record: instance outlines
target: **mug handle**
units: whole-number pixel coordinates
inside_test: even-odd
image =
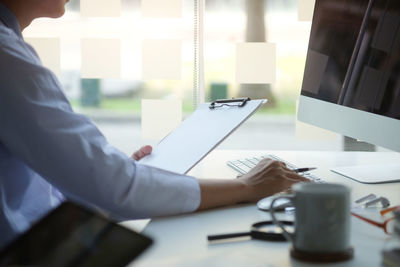
[[[292,234],[286,231],[286,230],[283,223],[275,217],[275,208],[274,206],[275,202],[279,200],[280,199],[286,199],[293,203],[293,200],[294,196],[292,195],[287,195],[285,196],[281,196],[276,198],[271,202],[270,211],[273,222],[282,229],[283,232],[282,233],[285,238],[289,241],[293,243],[294,239],[294,234]]]

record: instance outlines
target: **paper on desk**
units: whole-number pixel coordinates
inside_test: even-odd
[[[153,150],[152,154],[140,160],[141,164],[151,166],[181,174],[185,174],[237,128],[259,108],[263,104],[268,100],[253,100],[246,103],[245,107],[231,107],[225,106],[211,110],[208,103],[203,104],[190,116],[179,125],[178,128],[165,137]]]

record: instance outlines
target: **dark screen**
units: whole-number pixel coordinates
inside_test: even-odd
[[[400,0],[317,0],[316,2],[304,77],[301,94],[322,100],[393,118],[400,119]]]
[[[64,203],[40,221],[24,234],[3,250],[0,254],[0,266],[95,266],[125,266],[148,247],[152,242],[150,239],[134,232],[124,228],[115,223],[84,208],[71,203]]]

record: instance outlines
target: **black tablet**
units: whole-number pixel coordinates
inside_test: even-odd
[[[0,266],[90,266],[125,266],[152,244],[151,239],[121,226],[94,212],[70,202],[65,202],[46,216],[25,233],[0,252]]]

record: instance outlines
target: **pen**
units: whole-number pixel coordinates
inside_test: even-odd
[[[294,172],[299,173],[311,171],[317,169],[316,167],[311,167],[307,168],[301,168],[293,169]]]

